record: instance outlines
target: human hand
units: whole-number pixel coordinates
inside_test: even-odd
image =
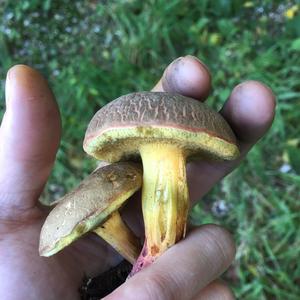
[[[40,229],[46,215],[38,204],[38,198],[46,182],[54,161],[60,138],[60,117],[54,98],[45,81],[37,72],[25,66],[16,66],[8,72],[6,87],[6,101],[7,107],[0,131],[0,258],[0,299],[21,299],[25,296],[31,299],[79,299],[78,289],[84,276],[93,276],[115,265],[119,258],[111,248],[92,234],[88,235],[65,249],[60,253],[50,258],[43,258],[38,256],[38,242]],[[224,284],[210,283],[228,267],[234,255],[234,247],[231,239],[225,231],[217,226],[206,225],[190,233],[186,239],[170,249],[152,266],[136,275],[111,294],[107,299],[193,299],[199,299],[200,295],[215,293],[231,294]],[[237,87],[221,111],[238,136],[242,157],[254,143],[263,135],[270,125],[274,114],[274,98],[270,90],[257,82],[247,82]],[[205,99],[210,88],[209,76],[202,64],[192,57],[185,57],[170,65],[154,89],[176,92],[199,99]],[[189,165],[190,193],[193,201],[205,193],[217,181],[236,166],[239,161],[228,163],[209,163],[203,162]],[[128,209],[124,213],[125,219],[131,204],[129,202]],[[210,176],[204,176],[208,171]]]

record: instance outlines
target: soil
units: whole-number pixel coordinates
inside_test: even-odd
[[[119,286],[124,283],[130,272],[132,268],[132,264],[124,260],[116,266],[96,277],[92,278],[85,278],[82,287],[80,288],[81,300],[98,300],[108,295]]]

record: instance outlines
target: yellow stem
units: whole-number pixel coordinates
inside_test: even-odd
[[[149,144],[140,146],[140,151],[143,163],[144,172],[143,177],[142,203],[145,226],[146,248],[146,256],[150,257],[152,261],[170,247],[185,236],[186,224],[189,203],[188,190],[186,179],[186,160],[183,150],[171,144]]]
[[[133,265],[136,260],[141,250],[140,244],[138,239],[135,235],[123,221],[119,213],[120,212],[114,212],[107,221],[100,226],[93,230],[97,234],[107,242],[120,254]]]

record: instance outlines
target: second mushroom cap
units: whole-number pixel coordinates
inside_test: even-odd
[[[82,181],[78,187],[63,197],[49,214],[41,230],[39,250],[41,256],[49,256],[56,253],[89,231],[97,231],[101,229],[101,234],[103,231],[100,226],[115,214],[128,198],[141,187],[142,181],[142,169],[138,164],[125,162],[116,163],[98,169]],[[123,221],[118,217],[114,217],[115,224],[111,224],[120,231],[115,233],[115,241],[122,239],[122,234],[124,234],[129,238],[133,239],[124,224],[118,224]],[[128,241],[129,246],[133,248],[137,248],[134,241]],[[133,253],[133,249],[129,249],[129,253]],[[134,261],[131,254],[130,261]],[[124,246],[128,247],[125,240]],[[124,249],[118,249],[122,253]]]

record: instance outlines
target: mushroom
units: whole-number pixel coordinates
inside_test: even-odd
[[[230,127],[220,114],[212,110],[202,103],[194,99],[175,94],[160,92],[140,92],[122,96],[106,105],[95,114],[88,127],[84,142],[84,150],[95,158],[112,162],[134,159],[141,157],[143,165],[142,205],[145,227],[145,240],[143,249],[133,268],[132,275],[150,264],[166,250],[185,236],[189,202],[189,197],[186,176],[186,163],[187,159],[207,158],[221,160],[228,160],[235,159],[239,154],[235,137]]]
[[[41,231],[40,238],[39,252],[41,256],[51,256],[82,236],[84,234],[90,231],[94,232],[110,244],[116,250],[131,263],[133,264],[137,257],[140,251],[140,245],[138,240],[127,226],[122,220],[118,211],[124,202],[135,192],[141,187],[142,181],[142,172],[141,168],[138,164],[127,162],[122,162],[109,165],[97,169],[90,175],[82,181],[80,185],[62,198],[50,213],[46,219]]]

